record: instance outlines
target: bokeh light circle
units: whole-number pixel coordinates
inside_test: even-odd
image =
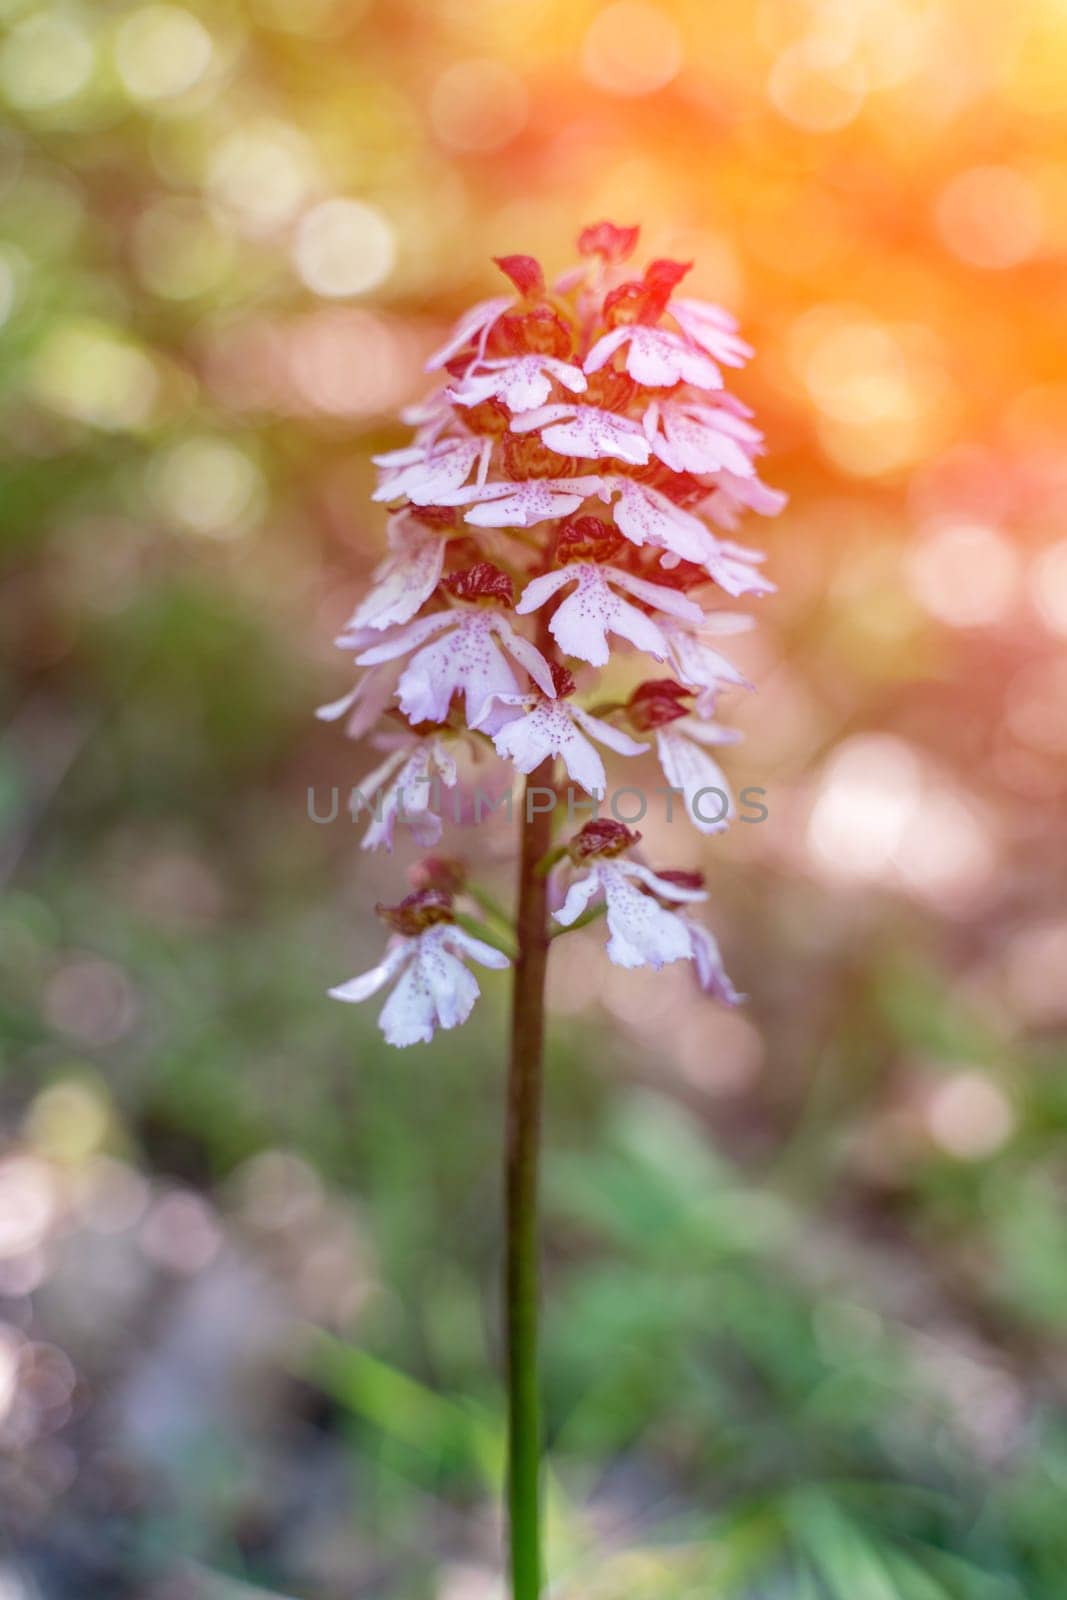
[[[205,185],[210,199],[248,234],[265,234],[290,222],[307,200],[317,177],[316,163],[310,145],[296,129],[275,119],[262,119],[239,128],[224,138],[210,161]]]
[[[1030,577],[1030,593],[1045,624],[1055,633],[1067,636],[1067,540],[1062,540],[1045,549],[1035,562]]]
[[[507,145],[524,127],[528,114],[528,94],[522,79],[504,64],[488,59],[474,59],[453,64],[440,74],[433,88],[429,109],[432,126],[438,138],[445,146],[458,151],[493,151]]]
[[[57,10],[32,13],[12,28],[0,51],[0,84],[9,104],[26,111],[46,110],[71,99],[87,86],[94,70],[95,48],[89,33],[76,17]]]
[[[170,448],[154,463],[151,475],[154,498],[161,513],[179,528],[208,537],[225,539],[242,533],[261,502],[264,487],[259,469],[243,449],[226,439],[205,435],[189,438]]]
[[[684,60],[682,39],[674,22],[660,10],[639,0],[618,0],[599,13],[587,30],[581,52],[582,69],[586,78],[597,87],[617,95],[639,97],[666,87],[677,75]]]
[[[213,48],[210,36],[198,18],[181,7],[165,4],[152,4],[134,11],[121,23],[115,38],[115,65],[125,89],[134,99],[148,101],[163,100],[185,93],[202,79],[212,61]]]
[[[361,294],[379,286],[390,274],[396,258],[395,236],[391,224],[379,209],[361,200],[334,197],[315,206],[302,218],[297,230],[293,252],[294,266],[303,283],[315,293],[327,297],[338,298]]]
[[[1041,245],[1043,226],[1041,203],[1036,188],[1023,174],[1008,166],[981,166],[960,173],[945,186],[935,204],[935,223],[946,246],[963,261],[978,267],[993,270],[1013,267],[1029,259]]]
[[[1008,540],[992,528],[976,523],[957,523],[937,528],[920,540],[909,554],[907,569],[911,589],[926,610],[952,627],[976,627],[997,622],[1008,612],[1016,597],[1020,573],[1019,556]]]

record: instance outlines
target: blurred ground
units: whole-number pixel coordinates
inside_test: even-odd
[[[369,453],[399,439],[393,413],[422,387],[421,361],[449,317],[492,285],[491,253],[534,250],[562,268],[581,223],[642,221],[646,254],[694,257],[694,288],[736,309],[759,355],[736,387],[758,410],[790,511],[758,534],[780,587],[736,656],[759,690],[729,707],[748,735],[731,773],[768,790],[769,819],[706,846],[714,922],[747,1007],[738,1014],[699,1004],[682,976],[611,972],[593,935],[556,975],[546,1174],[547,1350],[555,1563],[564,1599],[1060,1600],[1067,1566],[1064,1375],[1067,686],[1066,25],[1061,3],[771,0],[756,5],[322,0],[79,6],[2,0],[0,274],[3,515],[0,982],[5,1150],[0,1167],[0,1465],[6,1510],[3,1600],[282,1594],[328,1600],[492,1600],[498,1565],[497,1200],[503,987],[495,981],[463,1037],[387,1058],[370,1014],[331,1007],[323,992],[376,952],[370,904],[394,897],[407,860],[363,859],[349,827],[308,821],[307,788],[349,785],[372,763],[310,715],[349,682],[329,643],[379,553],[383,518],[368,505]],[[693,836],[648,825],[654,860],[692,864]]]

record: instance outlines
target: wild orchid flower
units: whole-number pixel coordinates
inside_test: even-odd
[[[731,539],[745,510],[774,516],[785,500],[756,474],[763,441],[747,407],[727,391],[725,374],[752,355],[728,312],[676,293],[689,264],[657,259],[636,277],[626,266],[639,230],[602,222],[580,234],[581,264],[549,287],[539,263],[525,254],[496,258],[510,290],[467,311],[427,366],[443,376],[433,396],[404,413],[414,439],[375,458],[382,474],[373,498],[390,507],[387,556],[338,642],[363,671],[353,691],[319,713],[361,738],[384,719],[375,743],[386,759],[363,781],[360,799],[377,807],[363,846],[392,848],[398,822],[423,846],[436,844],[444,827],[431,796],[459,783],[458,757],[472,748],[526,776],[514,926],[454,863],[427,860],[415,869],[416,892],[380,913],[394,931],[380,965],[330,992],[357,1003],[394,983],[379,1020],[388,1043],[405,1046],[466,1021],[480,990],[465,961],[515,969],[508,1092],[506,1293],[509,1421],[508,1489],[513,1600],[537,1600],[542,1582],[539,1505],[540,1433],[536,1377],[538,1132],[550,896],[557,938],[605,913],[608,960],[626,968],[690,962],[700,990],[731,1005],[739,1002],[713,936],[695,912],[706,896],[699,873],[654,870],[635,855],[640,836],[621,823],[595,818],[562,843],[552,843],[560,806],[532,804],[533,796],[559,798],[562,780],[599,799],[608,782],[600,747],[637,760],[654,747],[670,790],[700,833],[717,833],[733,814],[729,786],[713,752],[739,736],[712,720],[722,688],[747,684],[714,641],[752,623],[720,601],[770,593],[759,553]],[[623,702],[597,699],[595,673],[620,657],[637,666],[640,679]]]

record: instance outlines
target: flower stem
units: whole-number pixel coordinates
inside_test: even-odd
[[[528,777],[524,799],[517,918],[517,951],[512,1010],[511,1055],[507,1097],[505,1310],[508,1405],[508,1517],[512,1600],[539,1600],[542,1576],[540,1506],[541,1429],[537,1362],[538,1286],[538,1185],[544,1022],[544,990],[548,951],[546,920],[547,882],[535,869],[551,843],[551,812],[529,812],[526,801],[533,789],[550,787],[555,763],[550,757]]]

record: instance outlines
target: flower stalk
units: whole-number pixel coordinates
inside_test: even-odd
[[[518,880],[517,952],[512,999],[511,1044],[507,1096],[505,1182],[506,1211],[504,1289],[506,1362],[508,1401],[507,1488],[510,1569],[513,1600],[538,1600],[542,1573],[540,1491],[542,1437],[538,1377],[539,1264],[538,1201],[544,1042],[544,994],[548,952],[547,881],[534,870],[551,842],[551,813],[524,806]],[[555,763],[550,757],[528,778],[527,790],[550,785]]]

